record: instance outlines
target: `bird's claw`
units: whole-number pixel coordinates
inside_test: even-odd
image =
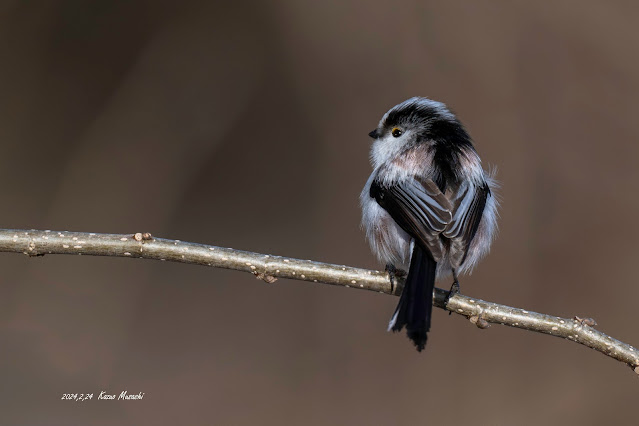
[[[395,293],[396,285],[396,278],[400,277],[401,278],[406,276],[407,275],[406,271],[397,268],[392,264],[387,264],[385,268],[385,269],[388,274],[391,286],[391,293]]]
[[[459,293],[460,293],[460,287],[458,279],[455,277],[453,284],[452,284],[450,289],[446,298],[446,305],[447,305],[451,297]],[[453,311],[449,311],[449,315],[451,315]]]

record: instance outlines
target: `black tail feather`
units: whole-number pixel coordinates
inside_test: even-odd
[[[427,333],[430,328],[432,309],[432,296],[435,282],[436,268],[437,264],[427,251],[415,244],[413,251],[409,270],[398,305],[389,325],[390,330],[399,331],[406,325],[408,338],[415,344],[418,351],[422,351],[425,347],[427,340]]]

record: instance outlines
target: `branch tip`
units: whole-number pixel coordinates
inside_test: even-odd
[[[279,279],[271,275],[266,274],[262,273],[254,272],[253,273],[257,280],[262,280],[270,285]]]
[[[480,315],[474,315],[469,317],[470,322],[478,327],[478,328],[483,329],[489,328],[492,325],[487,321]]]
[[[597,325],[598,323],[592,318],[581,318],[578,316],[574,316],[573,319],[581,324],[586,326],[593,327]]]
[[[138,232],[133,235],[133,237],[134,239],[139,242],[144,241],[148,241],[153,239],[152,234],[148,232],[146,232],[142,233]]]

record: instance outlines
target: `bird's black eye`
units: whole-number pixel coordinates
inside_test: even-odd
[[[396,138],[401,136],[403,133],[403,132],[400,128],[396,127],[394,127],[391,132],[392,136]]]

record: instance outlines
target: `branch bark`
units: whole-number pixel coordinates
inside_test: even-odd
[[[201,244],[156,238],[147,233],[123,234],[104,234],[62,231],[22,230],[0,230],[0,252],[14,252],[32,256],[40,256],[48,254],[66,254],[141,258],[201,265],[248,272],[271,284],[278,278],[286,278],[368,290],[391,295],[400,295],[403,283],[399,281],[397,286],[391,286],[388,273],[345,266],[250,252]],[[615,339],[593,328],[594,320],[577,318],[567,319],[485,301],[460,294],[456,294],[447,301],[448,291],[436,288],[433,305],[466,317],[480,328],[487,328],[491,323],[504,325],[564,338],[591,348],[626,364],[639,374],[639,351],[630,345]]]

